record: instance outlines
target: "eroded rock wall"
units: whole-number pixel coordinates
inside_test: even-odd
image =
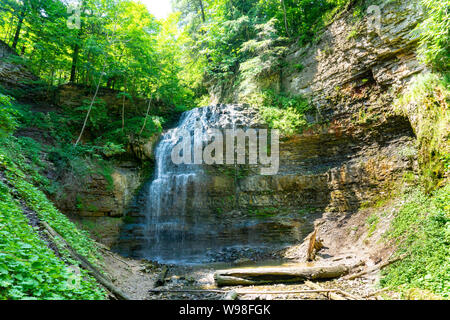
[[[340,90],[349,87],[358,87],[367,82],[374,82],[377,86],[401,87],[408,83],[412,76],[424,70],[424,66],[417,61],[415,51],[417,44],[417,35],[412,31],[423,18],[423,14],[415,1],[391,1],[377,6],[380,13],[379,22],[376,14],[368,14],[357,22],[350,12],[345,13],[326,28],[320,37],[320,41],[316,44],[301,48],[292,47],[286,59],[288,65],[283,69],[282,84],[283,90],[295,94],[303,94],[310,97],[317,104],[322,107],[328,107],[330,97],[338,96]],[[300,63],[304,68],[299,72],[292,66]],[[337,105],[335,109],[346,109]]]
[[[388,196],[403,178],[405,172],[417,170],[417,155],[415,137],[408,119],[394,112],[392,104],[400,90],[407,85],[413,76],[427,70],[416,59],[417,40],[411,32],[423,17],[413,2],[391,2],[379,6],[381,14],[380,29],[370,27],[370,14],[356,23],[351,12],[344,13],[325,29],[319,42],[304,48],[292,47],[286,59],[287,63],[281,74],[282,89],[292,94],[301,94],[308,97],[316,108],[316,112],[308,116],[312,126],[303,133],[283,138],[280,144],[280,169],[277,175],[263,176],[250,168],[210,170],[208,206],[232,226],[233,222],[258,217],[275,221],[292,226],[311,223],[312,218],[325,214],[344,215],[354,212],[362,205],[382,196]],[[298,71],[297,65],[303,65],[302,71]],[[237,223],[233,231],[239,232]]]
[[[248,171],[246,176],[237,178],[232,174],[224,178],[214,177],[211,182],[212,203],[227,203],[224,208],[229,209],[233,204],[244,210],[270,207],[287,209],[316,208],[320,210],[339,212],[355,210],[363,203],[384,192],[388,192],[403,175],[405,171],[416,169],[415,138],[408,119],[395,113],[392,104],[398,93],[411,79],[413,75],[426,71],[424,66],[417,61],[415,54],[417,40],[412,31],[422,19],[422,14],[414,2],[393,2],[378,5],[381,14],[379,28],[373,26],[374,16],[369,14],[357,22],[350,11],[345,12],[324,30],[318,43],[302,48],[292,47],[286,59],[287,65],[282,71],[282,89],[294,95],[301,94],[307,96],[317,108],[316,113],[309,116],[313,124],[305,133],[283,138],[280,147],[280,172],[274,176],[261,176]],[[297,65],[303,65],[302,71],[298,71]],[[230,190],[230,185],[235,185],[236,190]]]

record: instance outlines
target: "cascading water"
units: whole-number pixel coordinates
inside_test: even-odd
[[[182,132],[188,132],[191,136],[192,143],[201,143],[204,132],[210,127],[211,115],[208,108],[195,109],[184,114],[178,126],[164,134],[156,150],[156,172],[155,179],[151,184],[146,207],[144,235],[145,239],[145,247],[142,254],[160,261],[179,260],[181,252],[184,259],[191,260],[203,251],[204,247],[198,244],[199,237],[203,236],[206,230],[201,230],[203,226],[196,221],[196,216],[187,215],[187,210],[202,210],[202,206],[205,202],[205,195],[202,187],[203,171],[201,165],[189,164],[174,164],[171,157],[173,149],[182,137]]]
[[[201,164],[174,164],[171,152],[184,136],[190,135],[191,150],[195,150],[196,146],[207,144],[212,129],[225,129],[246,128],[254,126],[254,114],[238,105],[218,105],[194,109],[184,113],[177,127],[166,132],[162,137],[156,149],[156,166],[153,181],[140,193],[146,197],[141,208],[137,208],[141,216],[140,224],[130,224],[124,228],[117,250],[120,254],[167,263],[195,263],[220,260],[224,250],[229,253],[227,259],[235,259],[236,255],[230,253],[230,248],[248,252],[269,243],[272,247],[285,241],[279,237],[289,233],[291,229],[283,233],[283,226],[278,225],[274,226],[274,221],[265,220],[234,209],[238,202],[238,185],[235,175],[235,165],[230,166],[226,182],[220,186],[228,192],[217,191],[217,180],[224,179],[223,167],[217,172],[211,174],[208,166]],[[221,211],[225,200],[227,200],[229,215]]]

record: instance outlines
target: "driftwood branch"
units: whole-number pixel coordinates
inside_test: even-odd
[[[349,267],[342,265],[326,267],[325,266],[317,267],[284,267],[241,269],[234,269],[218,271],[214,274],[214,278],[218,286],[252,285],[279,283],[289,283],[302,282],[306,280],[325,279],[337,278],[348,272]]]
[[[65,248],[69,253],[72,258],[80,262],[80,266],[89,272],[89,274],[95,278],[99,283],[107,289],[119,299],[126,300],[130,300],[130,298],[116,287],[100,273],[97,268],[92,265],[86,258],[78,254],[62,236],[57,233],[54,229],[45,222],[41,220],[41,223],[49,235],[53,242],[57,243],[59,239]]]
[[[167,266],[163,266],[162,270],[155,281],[155,287],[163,286],[164,285],[166,276],[168,272],[168,268]]]
[[[363,300],[360,298],[355,296],[343,291],[344,290],[339,289],[335,289],[333,290],[328,290],[327,295],[327,297],[331,300],[348,300],[344,297],[347,297],[353,300]],[[323,291],[327,291],[327,290],[323,288],[319,285],[316,283],[312,283],[314,282],[307,281],[306,283],[305,281],[305,285],[316,290]]]
[[[321,239],[319,238],[317,238],[317,230],[316,230],[310,235],[309,240],[309,242],[307,256],[307,261],[311,261],[315,260],[316,254],[319,250],[323,248],[323,243]]]
[[[344,277],[345,280],[353,280],[367,274],[380,270],[385,267],[396,262],[405,258],[408,254],[404,254],[394,259],[391,259],[385,262],[374,266],[358,273]]]
[[[100,245],[100,243],[97,243],[99,246],[101,251],[107,254],[114,259],[126,265],[130,272],[132,272],[132,270],[131,265],[122,259],[121,259],[118,257],[107,248],[103,245]]]

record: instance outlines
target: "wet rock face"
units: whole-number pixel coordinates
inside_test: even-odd
[[[144,187],[139,196],[139,201],[128,214],[134,220],[123,228],[116,249],[124,255],[166,261],[204,261],[209,258],[213,262],[227,247],[247,248],[264,247],[269,248],[300,242],[313,228],[313,222],[325,212],[350,213],[355,210],[364,202],[390,189],[405,171],[415,167],[414,160],[404,156],[398,151],[405,147],[414,148],[410,127],[405,119],[391,116],[386,120],[337,130],[338,123],[318,126],[302,134],[283,138],[280,144],[280,169],[277,174],[269,176],[260,175],[258,166],[235,165],[202,165],[191,171],[173,168],[164,160],[165,165],[159,176],[162,180],[149,181],[154,187]],[[254,112],[247,106],[216,106],[218,113],[211,117],[207,111],[200,112],[212,123],[221,125],[221,129],[230,127],[230,113],[236,119],[240,119],[245,126],[258,126],[248,115]],[[155,204],[162,196],[164,200],[158,206],[158,214],[151,213]],[[231,260],[240,254],[230,254]],[[167,187],[162,190],[157,189],[163,185]],[[153,246],[157,243],[157,251]],[[208,256],[203,255],[208,250]],[[174,173],[171,179],[170,172]]]
[[[361,131],[362,140],[346,131],[337,135],[330,129],[319,128],[312,132],[287,138],[280,142],[280,168],[278,174],[270,176],[261,175],[255,168],[241,166],[220,168],[220,167],[209,168],[207,181],[208,205],[211,211],[226,212],[235,209],[245,212],[249,218],[255,213],[265,216],[284,217],[283,219],[300,218],[293,213],[324,211],[345,212],[357,209],[361,203],[369,200],[381,192],[389,190],[406,170],[413,170],[416,160],[403,156],[401,149],[415,149],[411,129],[406,119],[396,118],[398,120],[385,125],[391,127],[392,132],[384,135],[372,126]],[[378,130],[390,131],[382,126]]]
[[[131,141],[128,146],[128,152],[134,155],[138,159],[142,161],[155,161],[155,148],[160,138],[160,134],[155,134],[147,139],[138,138]]]
[[[65,195],[63,199],[56,199],[57,206],[65,212],[75,216],[92,218],[97,217],[123,217],[126,208],[134,197],[136,191],[142,184],[144,177],[141,171],[136,163],[122,163],[114,168],[112,172],[103,174],[95,173],[89,175],[83,178],[83,185],[75,184],[65,186]]]

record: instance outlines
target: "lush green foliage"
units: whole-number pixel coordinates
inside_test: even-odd
[[[0,4],[0,37],[22,56],[10,58],[25,64],[37,75],[51,85],[70,82],[93,86],[99,85],[130,93],[134,96],[155,97],[170,105],[192,105],[193,93],[178,75],[182,69],[182,61],[179,57],[183,41],[177,41],[180,32],[175,28],[176,19],[159,22],[151,15],[143,4],[130,0],[84,0],[79,10],[69,5],[67,1],[55,0],[28,0],[24,1],[6,0]]]
[[[39,237],[37,231],[31,227],[18,202],[13,199],[7,186],[0,182],[0,299],[100,299],[104,297],[104,293],[99,290],[95,281],[85,274],[83,274],[84,279],[77,286],[73,271],[53,253]]]
[[[306,107],[301,98],[292,98],[290,103],[278,103],[288,98],[284,94],[279,92],[280,74],[283,58],[288,46],[296,41],[303,45],[314,40],[320,29],[336,12],[344,7],[349,1],[343,0],[322,0],[318,1],[294,0],[248,0],[240,1],[206,0],[197,1],[189,0],[176,0],[175,7],[181,11],[180,22],[184,29],[187,38],[192,39],[186,43],[189,49],[189,57],[195,66],[190,72],[203,75],[206,85],[214,88],[219,98],[226,102],[230,95],[238,92],[237,100],[250,103],[260,109],[261,118],[273,128],[280,129],[289,134],[297,132],[306,124],[304,113]]]
[[[422,182],[428,191],[440,185],[444,182],[444,177],[448,175],[450,162],[449,124],[450,120],[450,111],[448,107],[448,102],[450,98],[449,80],[430,73],[416,77],[410,86],[399,99],[394,103],[397,110],[406,116],[410,116],[412,121],[412,125],[419,142],[419,161],[422,171]]]
[[[217,82],[232,79],[243,63],[245,70],[249,71],[257,58],[265,64],[258,73],[272,68],[271,61],[275,65],[280,62],[275,57],[283,52],[281,40],[289,38],[290,42],[295,39],[302,43],[312,40],[331,12],[344,6],[349,1],[343,0],[322,0],[313,2],[304,0],[263,0],[226,1],[222,0],[203,0],[199,1],[187,0],[176,0],[175,7],[181,12],[180,21],[187,35],[192,40],[186,43],[192,52],[191,59],[197,61],[195,72],[202,74],[205,72]]]
[[[295,97],[285,94],[279,94],[271,90],[265,90],[251,95],[246,101],[255,106],[259,109],[259,114],[262,120],[269,125],[270,128],[277,129],[286,135],[298,133],[307,127],[306,113],[311,110],[311,106],[307,100],[299,95]]]
[[[423,22],[419,24],[416,30],[420,37],[420,45],[419,54],[423,61],[433,67],[436,71],[447,72],[450,68],[450,14],[449,10],[450,4],[450,0],[442,0],[438,1],[434,0],[420,0],[428,17]]]
[[[404,204],[397,213],[387,234],[388,239],[394,240],[398,248],[396,255],[409,254],[405,259],[389,267],[381,281],[382,286],[389,286],[400,287],[405,293],[409,289],[414,288],[425,289],[446,298],[450,298],[450,186],[448,185],[436,191],[431,195],[426,195],[421,189],[413,189],[405,194]]]
[[[86,233],[79,230],[68,218],[58,211],[42,192],[30,182],[43,181],[42,177],[37,173],[32,171],[33,166],[29,161],[38,163],[38,159],[29,158],[17,152],[23,148],[18,140],[12,137],[3,137],[0,143],[0,165],[2,181],[0,183],[0,298],[15,299],[101,299],[106,296],[92,277],[81,271],[81,279],[77,280],[76,275],[68,266],[78,266],[78,262],[72,260],[68,252],[60,247],[61,260],[54,253],[39,236],[38,231],[31,226],[23,211],[25,206],[35,212],[40,220],[45,221],[81,254],[85,256],[94,264],[98,263],[97,249]],[[24,203],[19,203],[17,199],[21,199]],[[33,145],[28,141],[28,145]]]
[[[10,97],[2,94],[0,92],[0,137],[4,136],[11,132],[16,128],[17,124],[16,120],[14,116],[14,110],[10,107],[12,106]]]

